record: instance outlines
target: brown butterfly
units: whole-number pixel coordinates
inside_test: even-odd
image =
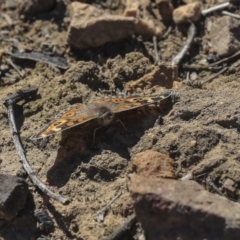
[[[101,126],[105,126],[112,122],[115,113],[126,111],[148,105],[160,102],[162,100],[172,96],[174,92],[168,92],[160,96],[127,97],[125,98],[118,97],[97,99],[90,103],[86,104],[80,104],[73,107],[68,111],[63,114],[51,122],[45,127],[36,134],[31,137],[32,140],[47,137],[56,133],[73,127],[84,123],[93,119],[97,119]]]

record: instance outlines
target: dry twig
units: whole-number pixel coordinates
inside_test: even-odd
[[[107,210],[111,205],[115,200],[116,202],[117,197],[118,199],[122,193],[120,191],[112,200],[107,203],[107,205],[97,212],[95,216],[98,222],[102,222],[104,219],[105,212],[107,211]]]
[[[166,39],[173,29],[173,22],[168,28],[166,32],[163,34],[162,39]]]
[[[226,11],[222,11],[222,14],[235,18],[240,19],[240,15],[231,13],[231,12]]]
[[[206,179],[206,184],[210,186],[210,188],[211,186],[213,190],[214,189],[219,195],[224,196],[224,195],[221,191],[214,183],[210,177],[208,176]]]
[[[224,2],[226,3],[219,4],[213,7],[206,9],[202,11],[202,15],[204,15],[204,16],[215,11],[221,10],[228,7],[230,4],[230,2]]]
[[[224,68],[217,73],[209,77],[209,78],[202,82],[202,84],[209,83],[210,82],[218,76],[228,70],[228,67],[226,67]]]
[[[159,57],[157,43],[157,37],[155,36],[153,36],[153,43],[154,47],[155,59],[155,63],[157,63],[158,64],[160,60]]]
[[[191,24],[188,32],[188,36],[187,41],[185,45],[177,56],[176,55],[172,61],[172,66],[177,65],[179,64],[189,49],[193,41],[194,37],[196,33],[196,27],[192,22]]]
[[[210,66],[209,68],[209,65],[194,64],[188,65],[189,64],[186,64],[182,65],[182,68],[187,71],[198,71],[207,70],[213,72],[215,72],[220,70],[223,68],[220,66],[212,67]]]
[[[10,65],[15,69],[22,79],[23,78],[25,77],[25,71],[23,70],[21,71],[18,66],[15,66],[17,65],[13,63],[11,59],[6,58],[6,60],[8,63]]]
[[[107,237],[102,239],[103,240],[115,240],[122,239],[122,238],[126,233],[127,232],[135,225],[137,221],[135,213],[133,213],[126,221],[111,234]]]
[[[62,203],[62,204],[66,204],[69,200],[60,196],[54,193],[50,190],[38,179],[28,162],[26,158],[25,153],[22,147],[20,138],[17,130],[14,113],[14,107],[18,101],[25,100],[31,100],[36,94],[38,89],[35,87],[33,87],[26,90],[22,90],[2,100],[4,105],[7,107],[8,111],[9,124],[12,134],[13,141],[15,145],[20,161],[34,184],[36,186],[44,193],[55,200],[56,200]]]
[[[235,58],[239,57],[240,53],[240,51],[239,51],[234,54],[230,56],[215,62],[210,64],[209,66],[213,67],[214,66],[219,65],[219,64],[227,62]]]

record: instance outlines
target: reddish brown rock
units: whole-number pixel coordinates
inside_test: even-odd
[[[156,178],[149,178],[138,176],[133,176],[131,180],[130,190],[134,201],[134,207],[136,212],[137,218],[140,222],[149,240],[164,239],[170,240],[181,239],[187,240],[194,239],[214,239],[235,240],[239,239],[240,233],[240,204],[236,203],[216,194],[212,194],[205,190],[198,183],[191,181],[178,181],[170,179]]]
[[[176,24],[186,23],[192,21],[190,22],[195,22],[199,20],[201,16],[201,3],[199,2],[194,2],[196,3],[191,3],[180,7],[174,10],[173,15],[173,19]]]
[[[138,20],[137,21],[135,32],[143,36],[157,36],[159,39],[163,34],[164,26],[158,21],[154,21],[151,14],[148,14],[148,10],[152,11],[151,6],[151,4],[149,0],[127,0],[126,3],[126,8],[123,14],[125,16],[129,16],[134,17]]]
[[[161,28],[155,25],[152,20],[148,19],[138,19],[133,15],[135,15],[134,10],[130,10],[131,14],[126,13],[125,16],[113,15],[106,13],[102,10],[88,4],[78,2],[74,2],[71,4],[72,10],[72,17],[68,32],[68,41],[70,45],[77,48],[82,49],[90,47],[97,47],[102,45],[108,42],[115,42],[131,36],[135,33],[143,35],[161,37],[163,32]]]
[[[156,3],[158,7],[159,12],[161,16],[164,21],[170,21],[172,18],[173,11],[174,9],[172,3],[172,1],[170,0],[156,0]]]
[[[132,167],[133,171],[142,176],[149,177],[162,177],[173,178],[175,177],[174,166],[174,162],[172,158],[165,154],[163,154],[153,150],[148,150],[137,154],[132,157]]]
[[[71,3],[73,13],[72,14],[72,18],[69,29],[68,34],[68,41],[70,45],[77,48],[82,49],[90,47],[97,47],[105,43],[112,41],[117,41],[128,37],[132,35],[135,31],[136,19],[133,17],[128,17],[106,14],[103,10],[99,9],[87,4],[76,2]]]
[[[155,36],[160,39],[163,34],[163,29],[158,26],[156,26],[154,22],[150,19],[138,19],[135,30],[135,33],[139,34],[143,36]]]
[[[219,18],[213,23],[210,34],[211,38],[211,43],[214,50],[219,56],[223,57],[228,56],[240,50],[240,24],[239,20],[228,16],[224,16]]]
[[[133,17],[137,17],[137,15],[139,11],[139,6],[142,5],[140,1],[136,0],[127,0],[126,3],[126,8],[123,14],[123,15],[127,17],[131,16]]]
[[[0,179],[0,219],[9,220],[9,221],[15,218],[20,210],[24,207],[28,192],[28,186],[26,182],[21,178],[13,176],[0,174]]]

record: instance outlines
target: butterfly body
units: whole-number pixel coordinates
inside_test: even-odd
[[[37,139],[46,137],[73,127],[84,123],[94,119],[98,120],[98,121],[101,126],[105,126],[112,122],[115,114],[121,112],[133,109],[152,104],[160,102],[162,100],[172,96],[172,92],[159,96],[130,97],[122,98],[114,97],[116,98],[104,98],[95,100],[91,103],[85,104],[80,104],[73,107],[68,111],[64,113],[59,117],[54,120],[36,134],[31,137],[31,139]]]
[[[99,108],[95,108],[97,109],[95,110],[99,112],[98,117],[97,119],[100,125],[105,126],[109,124],[113,121],[114,115],[115,114],[111,111],[112,110],[104,106],[100,106]]]

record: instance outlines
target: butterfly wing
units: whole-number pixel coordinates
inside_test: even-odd
[[[125,98],[111,98],[99,99],[94,101],[90,104],[86,105],[82,104],[75,106],[50,123],[36,134],[31,137],[31,139],[35,139],[44,138],[51,135],[55,134],[56,132],[63,131],[72,127],[79,125],[88,121],[96,118],[101,117],[102,109],[104,109],[104,113],[106,111],[110,111],[114,113],[118,113],[143,106],[148,105],[159,102],[164,99],[169,98],[172,94],[171,92],[160,96],[131,97]]]
[[[87,105],[83,104],[78,104],[80,105],[75,106],[51,122],[37,133],[31,137],[31,139],[35,139],[44,138],[54,134],[57,132],[63,131],[70,128],[88,121],[97,117],[98,115],[99,114],[93,112]]]
[[[172,92],[168,92],[164,94],[159,96],[150,96],[136,97],[118,98],[114,98],[106,99],[105,102],[106,105],[112,112],[117,113],[129,110],[143,106],[149,105],[152,104],[157,103],[171,96],[172,94]]]

